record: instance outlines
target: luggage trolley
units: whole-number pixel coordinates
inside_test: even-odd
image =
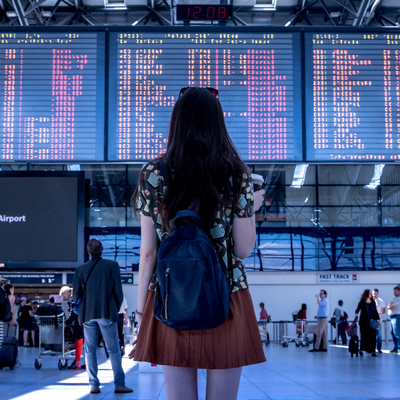
[[[34,365],[36,369],[40,369],[42,365],[42,357],[51,356],[61,356],[58,363],[58,368],[61,370],[66,369],[68,365],[68,359],[75,359],[75,347],[70,328],[65,326],[65,316],[63,312],[62,314],[51,316],[52,315],[40,316],[34,315],[39,329],[39,344],[38,357],[35,361]],[[46,348],[42,351],[42,345]]]
[[[294,342],[297,348],[298,347],[302,346],[307,348],[310,344],[310,340],[307,334],[307,321],[298,319],[295,321],[296,331],[296,336],[283,336],[282,339],[282,343],[281,343],[283,347],[288,347],[289,342]]]

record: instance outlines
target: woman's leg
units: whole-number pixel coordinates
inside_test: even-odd
[[[75,342],[76,346],[75,361],[75,365],[80,365],[81,355],[82,357],[83,343],[83,339],[80,339]]]
[[[28,346],[28,332],[29,332],[28,330],[24,330],[24,346]]]
[[[167,400],[198,400],[197,369],[181,367],[163,366],[163,370],[164,376],[167,395]]]
[[[233,400],[237,399],[238,392],[242,369],[241,367],[239,368],[235,368],[220,370],[207,370],[206,400]]]

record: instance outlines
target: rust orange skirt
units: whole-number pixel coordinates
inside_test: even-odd
[[[229,315],[223,324],[215,328],[201,330],[179,331],[166,326],[153,316],[153,304],[155,292],[149,291],[137,342],[135,361],[145,361],[161,365],[206,369],[222,369],[235,368],[253,364],[261,363],[266,361],[261,342],[260,335],[249,290],[239,290],[232,294]]]

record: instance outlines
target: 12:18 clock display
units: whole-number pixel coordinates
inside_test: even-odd
[[[223,6],[217,5],[177,5],[177,20],[182,20],[186,21],[193,20],[228,20],[232,19],[233,11],[232,6],[224,5]]]

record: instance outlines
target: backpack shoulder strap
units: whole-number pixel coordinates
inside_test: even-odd
[[[86,286],[91,274],[98,263],[101,259],[102,258],[98,258],[91,268],[85,282],[82,286],[83,290],[85,290]]]
[[[83,298],[87,297],[86,296],[86,286],[90,276],[94,269],[101,259],[102,258],[98,258],[91,268],[85,282],[82,285],[83,294]],[[83,304],[83,309],[82,314],[84,319],[85,313],[85,307],[86,301],[84,301]],[[79,302],[79,299],[78,300]]]

